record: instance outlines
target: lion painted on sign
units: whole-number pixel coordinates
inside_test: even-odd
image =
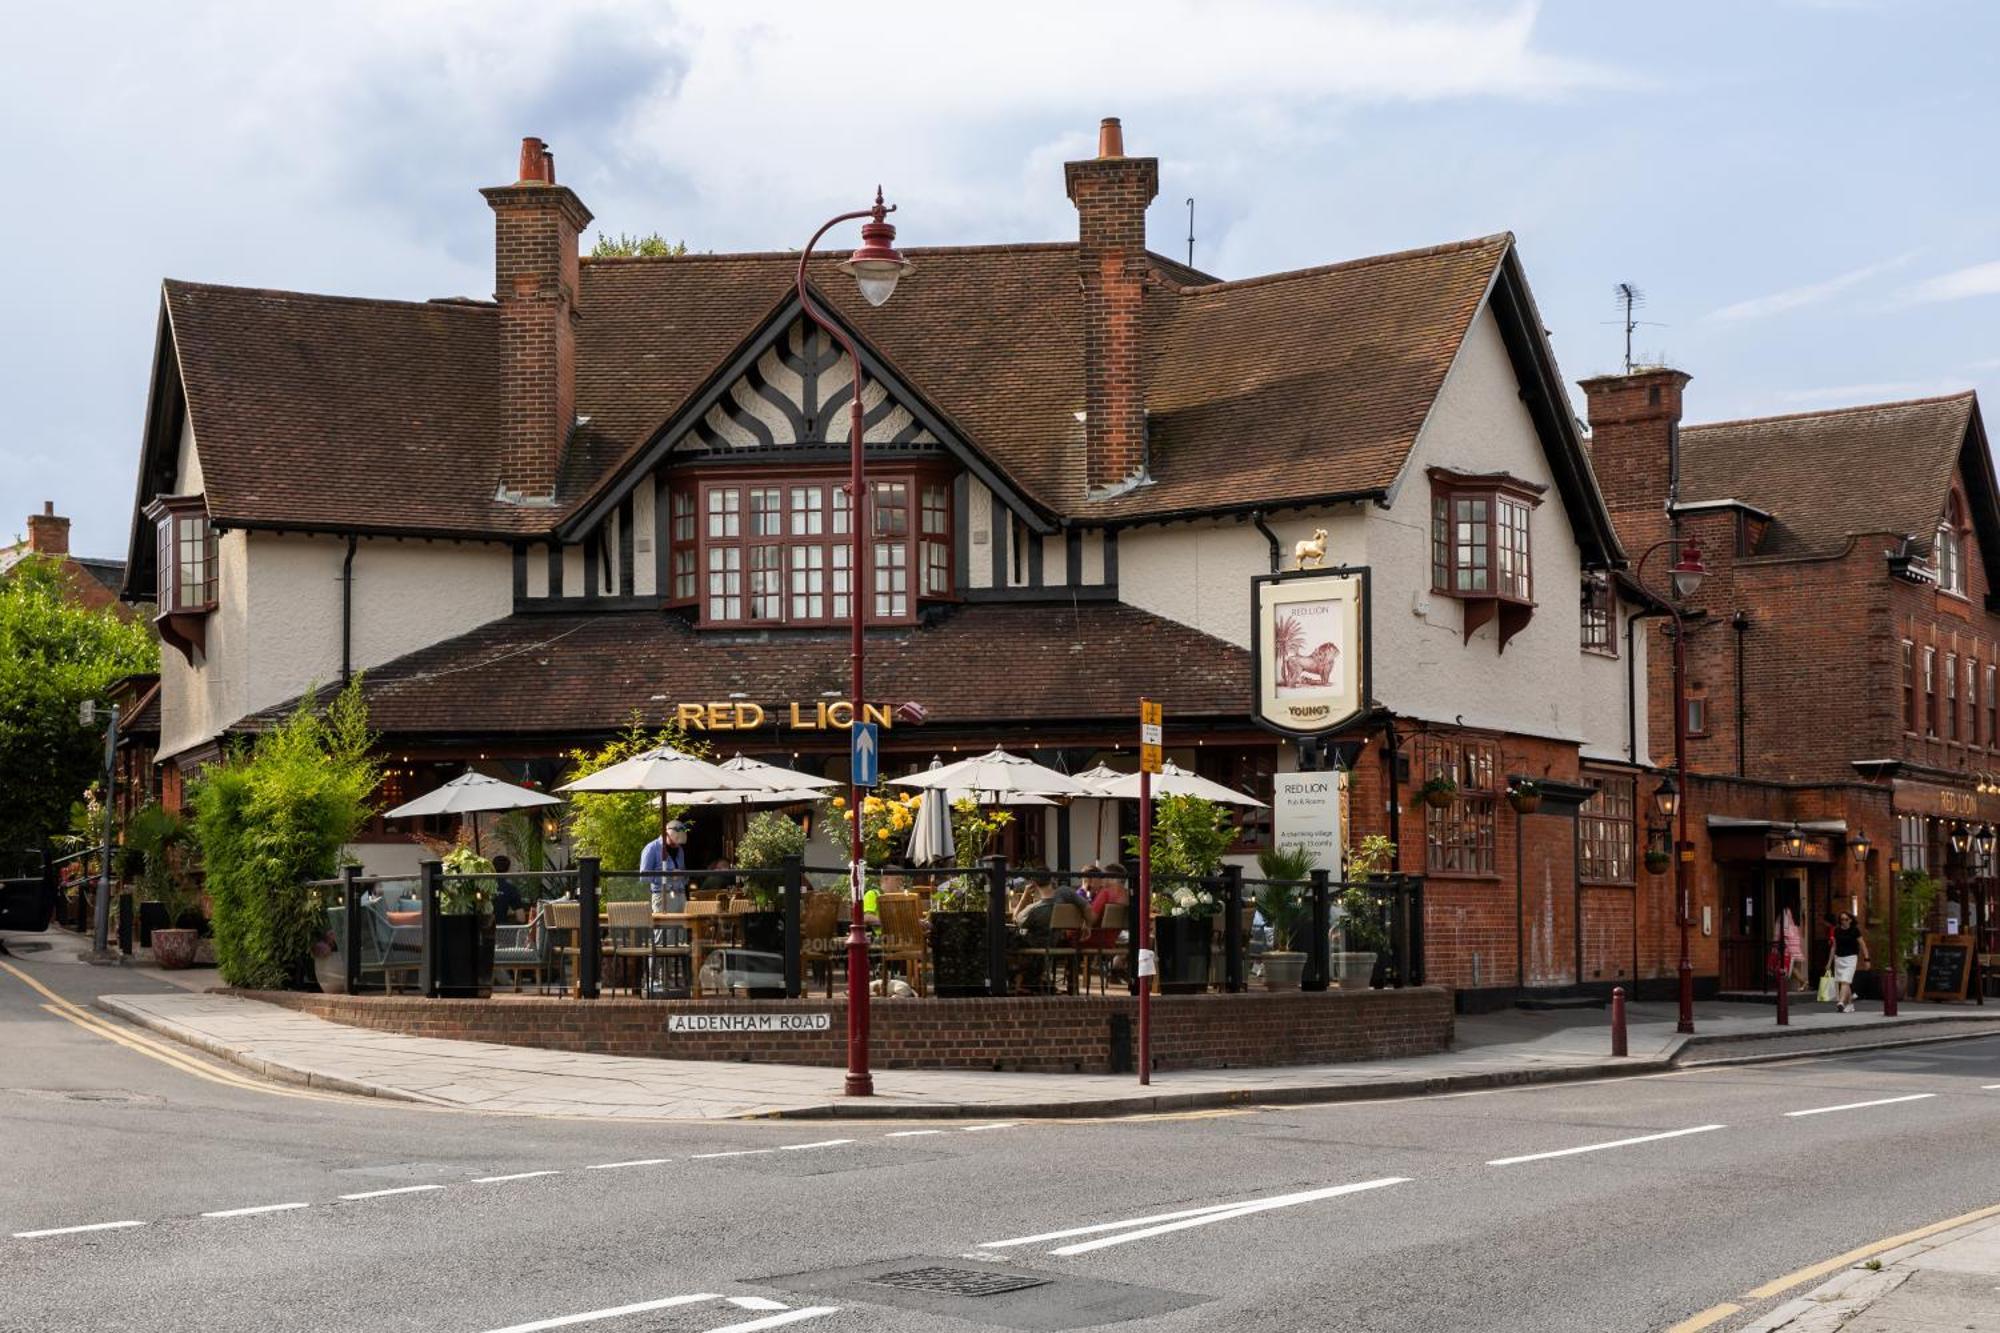
[[[1280,690],[1323,688],[1332,685],[1339,658],[1339,648],[1333,641],[1326,641],[1308,647],[1306,629],[1299,616],[1281,613],[1275,620],[1274,633],[1277,685]]]

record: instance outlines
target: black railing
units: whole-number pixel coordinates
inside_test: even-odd
[[[608,987],[666,999],[713,993],[795,998],[807,994],[816,971],[832,991],[834,971],[845,968],[850,896],[846,869],[788,860],[777,868],[670,868],[658,872],[604,871],[596,858],[584,857],[570,870],[478,874],[485,890],[511,904],[496,927],[495,970],[510,974],[517,990],[528,972],[538,988],[596,1000]],[[1253,880],[1232,864],[1213,876],[1153,876],[1154,937],[1163,990],[1242,993],[1260,976],[1269,988],[1398,987],[1423,982],[1423,884],[1416,876],[1335,882],[1322,870],[1301,881]],[[958,923],[972,918],[973,953],[947,967],[936,914],[905,903],[888,935],[880,917],[871,918],[871,968],[885,979],[896,969],[919,992],[935,984],[953,995],[1055,994],[1061,977],[1072,995],[1091,982],[1136,995],[1141,972],[1134,906],[1137,874],[1040,870],[989,857],[972,867],[871,873],[871,886],[903,876],[919,901],[943,895]],[[412,989],[437,996],[445,969],[444,897],[454,885],[440,863],[431,860],[414,876],[363,876],[354,869],[306,887],[319,892],[347,991]],[[1273,922],[1258,909],[1274,889],[1287,899],[1288,939],[1274,939]],[[618,904],[648,901],[649,911],[617,924]],[[1116,903],[1121,925],[1104,925]]]

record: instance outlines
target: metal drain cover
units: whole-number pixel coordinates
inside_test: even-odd
[[[880,1274],[868,1279],[869,1285],[884,1286],[906,1291],[965,1297],[984,1297],[1046,1285],[1049,1279],[1023,1276],[1003,1272],[932,1266]]]

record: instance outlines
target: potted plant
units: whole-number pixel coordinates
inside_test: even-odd
[[[1649,847],[1644,854],[1644,863],[1647,870],[1654,874],[1663,874],[1669,868],[1671,860],[1669,852],[1665,848]]]
[[[1227,813],[1219,804],[1192,795],[1168,795],[1156,799],[1152,829],[1151,862],[1155,885],[1151,903],[1161,991],[1168,993],[1196,993],[1207,990],[1215,916],[1222,909],[1218,893],[1202,880],[1217,873],[1236,833]],[[1128,852],[1137,858],[1137,836],[1127,838]]]
[[[1540,785],[1534,778],[1518,777],[1510,781],[1506,792],[1509,803],[1518,814],[1532,814],[1538,809],[1542,796]]]
[[[1339,897],[1340,920],[1338,926],[1342,947],[1335,957],[1334,978],[1342,989],[1363,989],[1371,986],[1380,954],[1388,950],[1389,940],[1377,901],[1360,882],[1380,877],[1394,862],[1396,845],[1382,835],[1367,835],[1348,853],[1347,868],[1350,885]]]
[[[1420,797],[1430,807],[1440,809],[1448,807],[1457,796],[1458,786],[1454,778],[1449,775],[1440,773],[1433,775],[1425,780],[1419,790]]]
[[[467,847],[457,846],[444,856],[439,896],[435,980],[440,996],[483,998],[491,994],[495,941],[495,926],[492,903],[495,887],[493,862]]]
[[[802,825],[778,811],[766,811],[753,816],[738,842],[736,861],[748,873],[742,878],[755,910],[740,915],[745,946],[751,950],[782,955],[784,950],[784,921],[781,899],[784,879],[780,868],[788,857],[804,857],[806,838]]]
[[[1266,990],[1297,990],[1301,984],[1307,955],[1301,949],[1308,931],[1308,918],[1311,908],[1309,887],[1306,882],[1316,860],[1308,848],[1296,846],[1287,848],[1274,847],[1258,853],[1258,866],[1265,883],[1259,887],[1256,897],[1258,908],[1272,930],[1271,947],[1262,957]]]
[[[944,998],[988,995],[989,908],[987,879],[975,869],[994,839],[1013,819],[1009,812],[1000,808],[987,813],[972,799],[963,799],[951,806],[950,816],[954,839],[954,860],[959,873],[939,885],[932,898],[929,924],[935,993]],[[945,799],[943,793],[928,793],[924,799]]]
[[[192,966],[199,945],[201,921],[195,895],[179,862],[192,846],[192,834],[184,818],[153,801],[135,813],[126,827],[126,847],[138,863],[127,868],[136,870],[142,901],[156,904],[160,922],[150,931],[150,943],[155,961],[164,969],[177,970]]]

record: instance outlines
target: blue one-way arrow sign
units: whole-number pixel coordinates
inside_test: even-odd
[[[871,787],[878,785],[879,771],[879,724],[872,722],[857,722],[851,728],[851,769],[852,781],[856,786]]]

